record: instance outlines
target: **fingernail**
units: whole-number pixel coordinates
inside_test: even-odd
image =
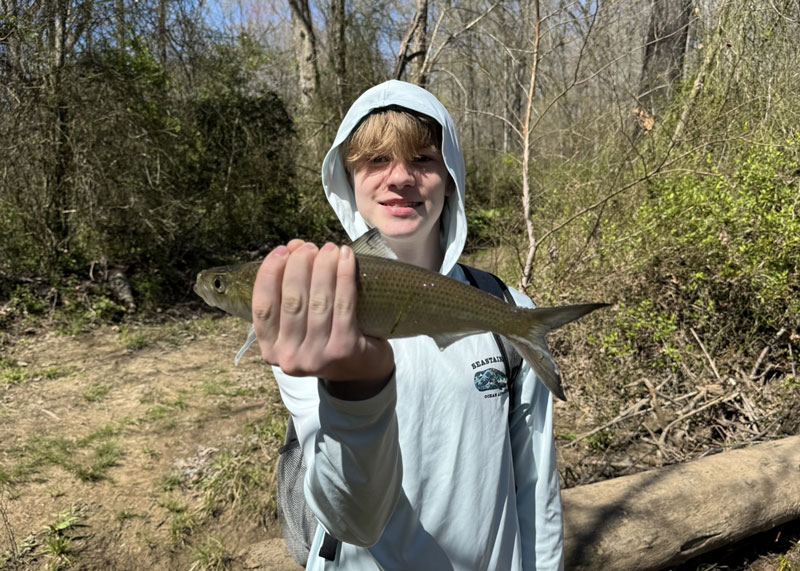
[[[333,243],[327,241],[321,249],[322,252],[328,252],[332,250],[336,247]]]
[[[342,246],[340,250],[340,257],[342,260],[346,260],[350,258],[352,251],[350,247],[346,246]]]
[[[274,249],[270,254],[271,256],[278,257],[283,257],[287,255],[289,250],[286,246],[282,245]]]

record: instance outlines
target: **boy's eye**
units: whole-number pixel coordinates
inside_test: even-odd
[[[389,158],[385,156],[374,156],[369,159],[369,163],[372,164],[381,164],[385,163],[389,161]]]
[[[430,157],[425,155],[417,155],[412,158],[413,163],[414,162],[428,162],[432,160],[434,160]]]

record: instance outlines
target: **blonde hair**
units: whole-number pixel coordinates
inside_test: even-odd
[[[415,157],[420,150],[432,146],[441,152],[441,125],[433,119],[427,116],[413,113],[404,109],[385,108],[372,113],[365,117],[341,145],[341,155],[346,168],[350,173],[356,167],[376,157],[409,160]]]

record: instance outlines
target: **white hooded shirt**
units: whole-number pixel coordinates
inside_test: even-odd
[[[332,398],[315,378],[289,376],[274,368],[284,403],[293,417],[306,464],[305,497],[319,521],[306,569],[473,571],[557,570],[563,568],[560,493],[552,432],[552,396],[525,362],[513,385],[513,396],[504,389],[487,390],[477,379],[489,367],[506,374],[495,339],[488,333],[467,337],[441,351],[428,336],[391,340],[396,368],[394,377],[378,395],[360,402]],[[350,108],[322,165],[322,180],[326,195],[351,240],[370,229],[358,212],[338,147],[367,113],[394,105],[430,116],[442,125],[442,156],[457,189],[444,203],[440,240],[445,254],[440,272],[460,281],[467,281],[457,262],[466,240],[465,166],[450,114],[434,96],[419,86],[392,80],[367,90]],[[333,562],[318,556],[325,530],[340,541]],[[512,290],[517,305],[532,307],[529,298]]]

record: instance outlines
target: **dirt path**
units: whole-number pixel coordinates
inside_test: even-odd
[[[275,383],[254,350],[234,369],[232,359],[246,332],[244,325],[231,319],[200,318],[154,326],[105,327],[73,338],[52,333],[22,337],[2,355],[0,413],[0,569],[78,568],[87,570],[244,568],[283,571],[299,569],[284,551],[275,519],[273,466],[284,428],[284,415]]]
[[[255,351],[248,353],[238,368],[233,366],[233,356],[245,337],[246,327],[235,318],[181,318],[158,325],[107,326],[72,337],[51,332],[22,334],[0,352],[0,570],[45,569],[79,569],[89,571],[157,569],[296,571],[300,569],[287,554],[279,535],[274,502],[274,465],[285,428],[285,414],[275,383]],[[765,534],[749,546],[710,555],[679,570],[800,571],[800,534],[795,523]],[[589,428],[586,418],[574,417],[559,408],[560,432],[579,432]],[[559,460],[567,470],[573,462],[574,449],[562,445]]]

